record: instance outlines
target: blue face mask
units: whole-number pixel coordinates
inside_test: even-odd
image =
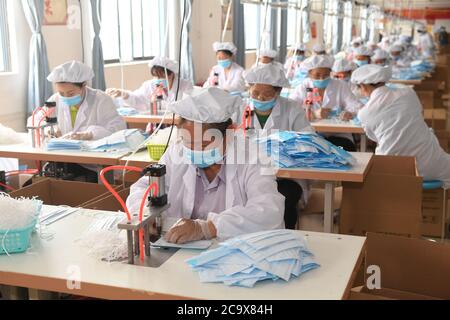
[[[231,66],[232,62],[230,59],[225,59],[227,60],[218,60],[218,65],[225,69],[229,68]]]
[[[76,95],[72,97],[64,97],[60,95],[60,99],[63,104],[70,107],[71,106],[79,105],[82,101],[82,99],[81,95]]]
[[[364,105],[368,103],[369,99],[369,97],[362,97],[364,98],[360,98],[359,101],[364,104]]]
[[[312,79],[313,85],[314,87],[319,89],[323,89],[327,87],[330,81],[330,78],[326,78],[328,79],[318,80]]]
[[[218,148],[215,148],[203,151],[193,150],[184,146],[183,147],[183,156],[191,163],[199,168],[203,169],[211,166],[219,162],[223,159],[223,156]]]
[[[300,61],[300,62],[304,60],[305,58],[305,56],[303,55],[296,55],[295,58],[296,61]]]
[[[276,98],[271,99],[273,100],[266,101],[262,101],[255,99],[252,98],[251,101],[254,108],[260,111],[267,111],[271,109],[275,106],[276,102]]]
[[[165,88],[168,88],[168,83],[167,79],[155,79],[151,81],[153,82],[152,83],[155,87],[157,86],[161,86]]]
[[[360,67],[364,65],[367,65],[368,63],[368,61],[366,60],[355,60],[355,63]]]

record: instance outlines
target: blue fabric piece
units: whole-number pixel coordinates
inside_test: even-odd
[[[139,114],[139,113],[135,108],[129,107],[119,107],[118,109],[117,107],[117,112],[118,112],[120,116],[129,116]]]
[[[305,239],[296,231],[283,229],[266,231],[240,236],[221,243],[218,248],[206,251],[186,261],[193,270],[198,273],[201,282],[222,283],[228,286],[254,287],[255,283],[267,280],[276,281],[280,280],[289,281],[294,278],[298,278],[304,273],[319,267],[314,258],[313,254],[308,250]]]
[[[430,190],[442,188],[443,184],[443,182],[438,180],[425,180],[422,185],[424,190]]]
[[[281,131],[264,138],[258,139],[259,143],[264,144],[268,155],[270,156],[277,167],[284,168],[307,168],[324,169],[347,170],[356,163],[356,159],[349,153],[341,148],[334,145],[322,137],[315,133],[302,133],[285,131]]]

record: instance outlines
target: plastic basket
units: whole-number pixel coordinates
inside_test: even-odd
[[[166,146],[165,144],[147,144],[147,149],[149,153],[151,159],[158,161],[163,156]]]
[[[35,219],[29,226],[24,228],[11,230],[0,230],[0,254],[6,254],[17,253],[26,251],[29,247],[31,235],[37,223],[37,219]]]

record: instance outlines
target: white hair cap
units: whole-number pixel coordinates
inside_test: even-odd
[[[54,68],[52,72],[48,75],[47,80],[54,83],[64,82],[71,83],[83,83],[91,80],[95,77],[93,70],[88,66],[78,61],[70,61],[65,63]]]
[[[221,123],[229,120],[242,104],[242,101],[240,97],[231,95],[222,89],[212,87],[195,90],[188,94],[184,94],[182,100],[172,103],[168,105],[168,110],[178,115],[187,120],[202,123]]]
[[[352,45],[357,43],[361,44],[362,43],[362,39],[359,37],[352,39],[351,42]]]
[[[270,85],[276,87],[289,87],[290,84],[286,77],[283,69],[278,66],[271,64],[265,65],[258,66],[247,71],[245,71],[243,75],[245,80],[248,84],[265,84]]]
[[[268,57],[273,59],[274,58],[277,56],[277,52],[276,50],[268,49],[261,49],[259,52],[259,56],[262,57]]]
[[[379,49],[375,51],[373,57],[372,55],[372,60],[376,60],[385,59],[389,58],[389,54],[385,50]]]
[[[330,56],[326,55],[317,55],[310,57],[305,60],[302,65],[302,67],[308,71],[318,68],[327,68],[332,69],[333,63],[334,63],[334,59]]]
[[[357,65],[353,62],[346,59],[338,59],[340,60],[336,60],[333,65],[332,71],[336,73],[341,72],[345,72],[354,71],[357,67]]]
[[[317,53],[319,52],[323,52],[326,51],[326,48],[324,44],[322,43],[318,43],[313,46],[313,51]]]
[[[351,78],[351,82],[355,84],[372,84],[383,83],[387,82],[391,79],[392,75],[392,70],[390,66],[384,67],[373,64],[369,64],[360,67],[353,72]]]
[[[216,52],[223,50],[226,50],[232,52],[234,56],[237,53],[237,49],[233,42],[214,42],[213,45],[213,50]]]
[[[297,43],[293,48],[293,50],[303,51],[307,51],[305,50],[307,49],[305,44],[301,43]]]
[[[166,57],[158,56],[156,56],[150,61],[148,65],[150,69],[156,66],[162,67],[167,69],[171,71],[176,74],[178,74],[178,62],[170,59]]]
[[[356,56],[360,55],[365,56],[372,56],[373,52],[368,47],[364,46],[359,46],[361,47],[356,48],[355,53]]]
[[[389,48],[389,52],[402,52],[403,50],[403,46],[397,45],[393,45]]]

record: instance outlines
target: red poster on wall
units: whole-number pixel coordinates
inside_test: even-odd
[[[312,22],[311,25],[311,37],[314,39],[318,38],[317,37],[317,29],[316,22]]]
[[[353,23],[352,26],[352,31],[351,29],[352,38],[355,38],[357,34],[356,29],[356,27]]]

